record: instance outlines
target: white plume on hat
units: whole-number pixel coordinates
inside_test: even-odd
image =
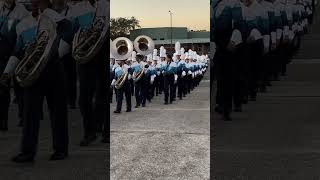
[[[110,59],[115,59],[114,55],[111,53],[112,52],[111,49],[112,44],[112,40],[110,39]]]
[[[175,49],[176,55],[181,55],[180,48],[181,50],[181,46],[180,42],[176,42],[175,45]]]
[[[158,50],[156,49],[154,49],[153,52],[153,60],[156,60]]]
[[[166,50],[162,45],[160,48],[160,59],[162,57],[166,57]]]
[[[185,60],[186,58],[186,56],[184,52],[182,54],[182,50],[181,52],[181,60]]]
[[[131,58],[133,62],[136,62],[136,52],[134,50],[131,55]]]
[[[182,47],[180,51],[181,53],[182,56],[185,52],[185,49]]]
[[[148,55],[147,56],[147,62],[152,62],[152,60],[153,56],[150,54]]]
[[[176,57],[177,53],[174,53],[172,59],[174,62],[177,58]]]

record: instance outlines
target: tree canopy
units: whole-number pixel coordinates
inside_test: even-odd
[[[111,18],[110,21],[110,35],[111,39],[114,39],[118,37],[126,37],[129,35],[130,31],[141,27],[139,24],[139,20],[138,20],[134,17],[126,18],[121,17],[117,18]]]

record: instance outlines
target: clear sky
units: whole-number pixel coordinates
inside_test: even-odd
[[[173,11],[173,27],[186,27],[192,30],[210,30],[210,0],[111,0],[110,6],[112,18],[121,17],[129,17],[133,16],[137,18],[140,22],[141,28],[156,27],[170,27],[170,17],[169,10]]]

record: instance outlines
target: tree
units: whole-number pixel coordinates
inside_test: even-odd
[[[130,31],[141,27],[139,24],[139,19],[138,21],[135,17],[127,18],[120,17],[118,18],[111,18],[110,21],[110,35],[111,39],[114,39],[118,37],[126,37],[129,35]]]

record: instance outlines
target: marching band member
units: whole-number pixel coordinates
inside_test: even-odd
[[[242,4],[243,13],[242,16],[244,19],[246,31],[245,33],[246,47],[246,52],[250,52],[246,58],[248,61],[248,69],[249,74],[247,74],[248,84],[248,93],[251,101],[255,101],[257,96],[257,90],[259,86],[259,75],[261,64],[261,59],[263,52],[263,36],[266,34],[264,30],[264,26],[261,25],[261,20],[268,17],[262,17],[266,14],[261,14],[261,6],[254,0],[244,0]]]
[[[157,77],[156,79],[157,75],[156,69],[157,57],[157,49],[154,49],[154,51],[153,55],[149,55],[152,56],[149,58],[151,58],[149,62],[150,79],[150,97],[152,100],[155,95],[156,85],[157,81],[156,83]]]
[[[161,71],[161,63],[159,55],[158,57],[157,55],[156,60],[154,60],[154,64],[153,65],[155,68],[156,75],[154,85],[155,83],[155,87],[156,95],[157,96],[161,93],[160,91],[161,77],[160,79]]]
[[[175,88],[175,84],[177,80],[177,68],[176,64],[173,60],[171,55],[167,55],[166,62],[163,73],[164,75],[164,85],[165,101],[165,105],[167,105],[170,100],[170,103],[171,105],[174,100]]]
[[[158,72],[159,78],[159,94],[163,94],[162,93],[164,89],[164,73],[163,75],[165,64],[166,66],[166,50],[162,45],[160,48],[160,60],[158,68],[159,68],[160,72]]]
[[[185,49],[183,48],[181,48],[180,53],[182,55],[178,56],[177,55],[178,62],[179,60],[177,67],[178,83],[178,96],[181,101],[183,99],[181,98],[186,96],[185,87],[186,82],[185,79],[186,74],[185,69],[186,64],[185,61]]]
[[[136,104],[135,108],[139,108],[141,105],[143,96],[142,89],[142,78],[138,79],[140,80],[135,80],[134,87],[135,85],[135,92]],[[136,58],[131,67],[133,71],[133,76],[134,76],[141,71],[141,64],[140,64],[143,58],[144,57],[137,53]]]
[[[232,60],[235,59],[234,54],[241,43],[242,42],[241,27],[242,18],[241,13],[241,5],[239,1],[235,0],[228,1],[222,1],[214,6],[216,10],[214,16],[214,24],[219,24],[219,26],[215,26],[213,33],[213,38],[217,48],[215,55],[214,63],[217,68],[217,91],[216,100],[217,106],[215,109],[215,111],[223,115],[224,120],[228,121],[231,120],[230,114],[232,107],[232,101],[233,95],[232,88],[234,76],[235,76],[233,70],[234,65]]]
[[[146,88],[146,93],[147,101],[148,99],[149,103],[151,103],[151,99],[153,98],[151,90],[152,90],[152,86],[154,79],[154,77],[152,80],[153,75],[153,71],[152,62],[153,55],[152,54],[148,54],[150,55],[147,55],[147,64],[146,62],[147,68],[145,70],[145,74],[146,82],[145,80]]]
[[[122,86],[118,89],[116,90],[117,102],[116,110],[113,112],[118,114],[121,113],[123,97],[123,93],[125,93],[127,109],[126,112],[131,112],[131,95],[129,77],[131,78],[129,72],[129,65],[128,67],[125,63],[126,59],[124,60],[120,59],[116,59],[119,65],[116,69],[115,67],[115,77],[113,80],[112,85],[115,86],[117,81],[122,80],[120,81],[124,81]],[[127,73],[129,75],[125,76],[123,75]],[[121,80],[121,78],[126,78],[124,79]]]
[[[5,72],[7,75],[12,76],[16,66],[25,54],[25,46],[36,39],[36,33],[39,26],[38,24],[38,18],[42,18],[42,13],[53,22],[57,24],[57,38],[54,42],[51,48],[53,55],[48,62],[47,66],[38,79],[31,85],[24,88],[24,115],[23,119],[24,121],[22,141],[21,153],[13,158],[12,160],[17,163],[33,161],[36,154],[36,149],[38,142],[38,137],[42,108],[43,99],[46,97],[51,117],[53,134],[53,144],[54,152],[49,160],[58,160],[66,158],[68,155],[68,133],[67,106],[65,92],[66,92],[63,74],[63,67],[61,61],[59,61],[59,55],[58,50],[59,46],[58,41],[65,38],[64,33],[72,31],[71,23],[50,8],[51,6],[49,0],[46,1],[32,0],[32,16],[29,16],[24,19],[18,24],[16,29],[18,37],[15,50],[8,63]],[[39,21],[39,23],[43,22],[48,20]],[[40,9],[41,14],[38,14]]]
[[[13,0],[6,0],[0,2],[0,50],[1,48],[0,55],[0,75],[2,74],[6,66],[9,59],[10,54],[14,48],[14,45],[16,41],[16,26],[24,17],[28,15],[28,11],[24,7],[24,6],[18,3]],[[4,76],[4,81],[2,82],[5,87],[0,90],[0,131],[8,131],[8,114],[10,102],[10,89],[8,88],[10,84],[10,79]],[[15,83],[15,87],[16,97],[18,102],[20,123],[21,125],[22,117],[22,91]]]
[[[191,63],[191,57],[188,52],[185,55],[186,59],[185,62],[186,60],[185,72],[187,73],[186,76],[186,91],[187,93],[191,93],[191,88],[192,78]]]
[[[148,78],[145,73],[148,67],[147,63],[145,61],[145,56],[141,55],[142,54],[137,54],[137,60],[139,65],[134,67],[135,69],[134,74],[138,73],[141,69],[144,71],[144,72],[139,80],[135,82],[135,86],[136,104],[136,108],[140,107],[141,104],[143,108],[144,106],[145,108],[147,98],[148,90],[147,88]]]
[[[76,65],[76,61],[73,59],[71,49],[71,45],[61,40],[60,44],[61,48],[60,53],[62,54],[61,61],[63,61],[64,65],[65,73],[66,77],[68,104],[71,109],[75,109],[76,107],[77,91],[77,78]],[[73,25],[75,31],[75,24],[74,9],[73,7],[68,5],[66,0],[52,0],[53,4],[53,9],[63,16],[64,16],[70,21],[71,21]],[[69,39],[73,39],[75,32],[71,34],[67,35]]]
[[[105,59],[107,55],[105,50],[100,50],[95,56],[91,58],[89,62],[78,64],[78,70],[80,86],[79,104],[82,117],[83,118],[84,134],[83,138],[80,143],[80,146],[87,146],[91,143],[96,140],[97,136],[97,130],[100,129],[103,124],[109,124],[105,123],[107,119],[107,104],[105,100],[108,97],[107,92],[108,87],[107,82],[108,77],[107,68],[107,63]],[[78,26],[79,31],[85,30],[91,27],[94,17],[101,16],[107,18],[109,13],[106,10],[108,5],[106,0],[90,0],[79,3],[76,7],[77,11],[75,14],[75,20]],[[106,49],[107,45],[107,41],[105,41],[101,49]],[[95,99],[94,104],[93,103],[93,99]]]
[[[115,59],[112,54],[111,52],[110,55],[110,77],[109,82],[110,86],[109,93],[110,103],[112,103],[113,99],[113,93],[114,89],[112,85],[111,87],[112,80],[114,79],[114,73],[115,73],[114,71],[118,64],[116,62],[115,64]]]
[[[138,54],[134,51],[132,51],[131,56],[131,60],[130,69],[129,73],[131,77],[133,77],[134,69],[132,67],[133,65],[136,61],[136,54]],[[135,84],[133,78],[131,78],[129,79],[131,90],[131,95],[134,96],[135,96]]]

